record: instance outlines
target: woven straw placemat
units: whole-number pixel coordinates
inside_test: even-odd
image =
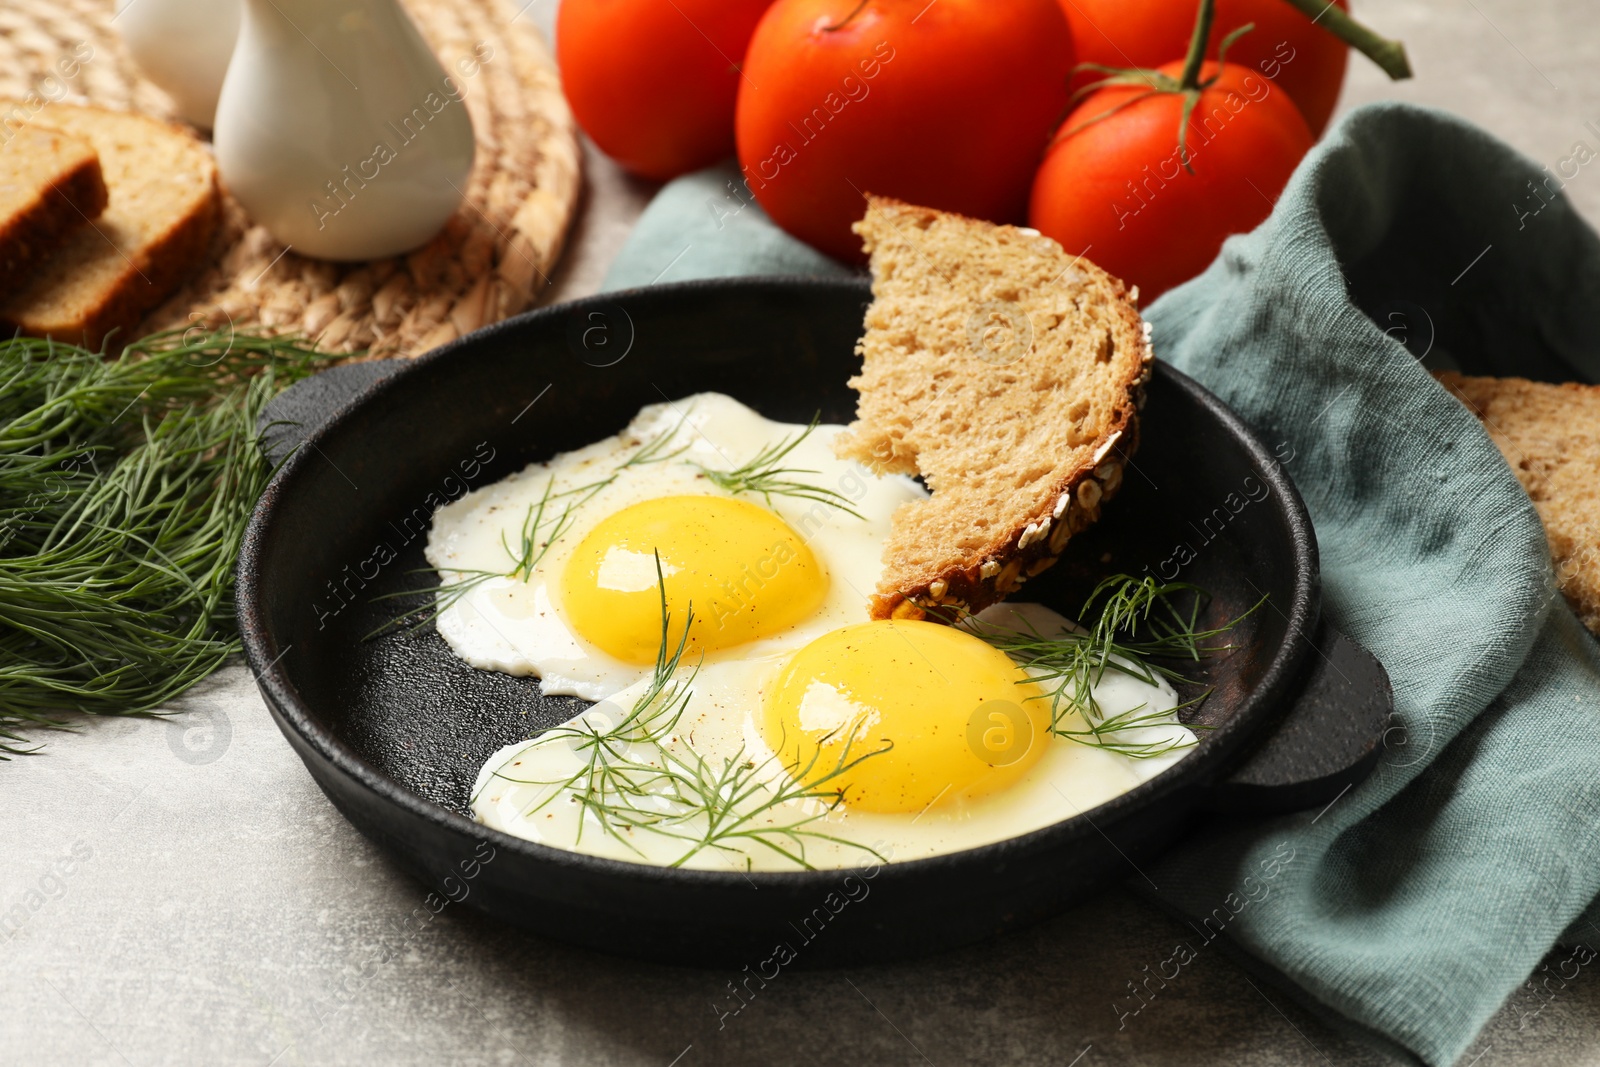
[[[411,356],[532,306],[547,285],[577,205],[581,160],[575,129],[549,49],[516,0],[405,0],[405,6],[447,70],[478,49],[478,72],[460,79],[476,134],[477,154],[466,191],[466,201],[432,242],[407,256],[356,264],[330,264],[288,252],[226,195],[210,263],[140,325],[135,334],[200,323],[249,331],[301,334],[334,353],[367,349],[370,356]],[[4,0],[0,5],[0,96],[24,97],[33,92],[48,99],[138,111],[172,120],[171,100],[140,76],[113,27],[114,0]]]

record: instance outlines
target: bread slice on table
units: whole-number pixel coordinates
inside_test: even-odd
[[[1072,536],[1093,522],[1121,484],[1123,463],[1137,446],[1140,407],[1153,360],[1148,328],[1136,310],[1137,295],[1119,280],[1032,230],[998,225],[871,196],[864,218],[855,225],[870,256],[874,297],[859,346],[863,370],[849,382],[859,393],[857,416],[835,448],[879,473],[921,475],[932,495],[897,511],[884,552],[885,571],[869,606],[873,618],[955,617],[993,604],[1054,563]]]
[[[97,349],[111,330],[129,331],[205,260],[220,208],[214,162],[204,146],[183,128],[136,114],[56,103],[28,123],[25,129],[60,131],[88,142],[97,151],[110,199],[102,216],[65,237],[32,273],[24,287],[0,294],[0,323],[6,328]]]
[[[66,235],[101,214],[108,200],[98,155],[87,141],[57,131],[25,127],[0,133],[0,294],[14,290],[26,280],[29,270]]]
[[[1478,416],[1531,498],[1545,526],[1559,587],[1588,629],[1600,635],[1600,386],[1535,382],[1519,378],[1468,377],[1452,372],[1437,372],[1438,380]]]

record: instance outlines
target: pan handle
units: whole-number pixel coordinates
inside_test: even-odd
[[[374,385],[400,368],[407,361],[394,359],[336,365],[294,384],[269,402],[257,421],[258,446],[273,467],[281,464],[303,441]]]
[[[1212,810],[1231,813],[1272,814],[1306,810],[1327,805],[1372,773],[1384,751],[1384,737],[1392,729],[1393,692],[1386,670],[1373,654],[1323,619],[1319,625],[1304,685],[1287,712],[1230,773],[1214,784],[1205,806]]]

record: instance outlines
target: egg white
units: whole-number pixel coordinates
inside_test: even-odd
[[[623,433],[535,465],[437,510],[425,552],[446,587],[474,571],[507,572],[515,564],[505,545],[518,545],[523,519],[550,487],[554,495],[618,474],[616,480],[579,506],[527,579],[494,576],[452,603],[444,597],[436,628],[458,657],[477,667],[517,675],[538,675],[542,692],[602,700],[639,683],[651,668],[619,661],[583,639],[562,619],[559,579],[572,552],[599,520],[643,500],[676,495],[724,495],[696,467],[731,471],[756,457],[760,451],[805,431],[805,426],[773,422],[724,394],[706,393],[643,408]],[[755,661],[801,647],[824,632],[868,618],[866,603],[882,572],[881,552],[895,509],[927,494],[914,480],[897,476],[879,478],[833,455],[832,441],[844,427],[820,424],[784,459],[783,466],[813,471],[804,481],[842,494],[862,519],[832,506],[786,496],[740,497],[769,508],[799,533],[830,576],[824,603],[808,620],[786,631],[731,649],[707,652],[706,669],[728,660]],[[641,446],[667,436],[659,455],[685,449],[671,460],[619,469]],[[560,506],[550,505],[548,528]]]
[[[842,804],[808,827],[844,841],[806,840],[804,861],[817,868],[858,867],[874,850],[897,861],[938,855],[1012,838],[1069,818],[1126,792],[1182,759],[1188,746],[1152,758],[1138,759],[1051,735],[1036,742],[1047,746],[1041,758],[1006,790],[967,803],[936,806],[916,815],[857,812]],[[470,809],[480,822],[512,835],[557,847],[622,860],[662,865],[678,863],[693,847],[691,842],[647,830],[625,830],[614,836],[560,784],[581,770],[585,760],[570,738],[537,738],[502,748],[482,767],[474,788]],[[768,783],[783,782],[782,766],[760,736],[758,722],[765,697],[788,657],[784,651],[705,664],[694,678],[688,703],[666,748],[684,759],[691,751],[718,768],[727,760],[755,763]],[[1173,709],[1179,701],[1164,679],[1152,684],[1108,670],[1092,690],[1106,717],[1141,708],[1150,713]],[[701,869],[793,870],[794,860],[748,839],[736,848],[706,848],[694,853],[681,865]],[[1068,621],[1039,604],[998,605],[979,615],[981,622],[1014,627],[1023,622],[1043,633],[1054,633]],[[1125,731],[1119,740],[1192,746],[1196,736],[1169,714],[1166,721]],[[649,684],[643,680],[578,716],[599,728],[616,723]],[[750,826],[772,828],[789,825],[823,810],[815,800],[780,805],[757,815]],[[674,829],[692,836],[705,823],[692,821]],[[659,766],[649,749],[641,745],[634,755]],[[792,851],[794,843],[772,838]]]

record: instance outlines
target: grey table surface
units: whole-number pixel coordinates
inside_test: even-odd
[[[786,975],[720,1028],[713,1009],[732,974],[651,966],[591,954],[510,931],[452,905],[428,923],[408,921],[424,894],[332,809],[277,731],[243,666],[232,665],[180,702],[169,720],[108,720],[47,738],[45,754],[0,765],[0,1059],[8,1064],[469,1064],[682,1065],[822,1062],[832,1064],[1381,1064],[1391,1059],[1329,1028],[1217,951],[1205,956],[1120,1030],[1111,1005],[1131,978],[1179,934],[1174,920],[1118,889],[1017,936],[909,964]],[[1419,78],[1397,86],[1356,58],[1341,107],[1392,96],[1447,107],[1481,124],[1551,166],[1600,121],[1600,11],[1593,0],[1372,0],[1360,13],[1409,47]],[[1461,1061],[1479,1065],[1600,1063],[1600,981],[1575,980],[1554,1002],[1518,991]],[[589,149],[584,210],[549,300],[591,293],[654,187],[626,177]],[[1566,192],[1592,220],[1600,217],[1600,178],[1585,169]],[[533,0],[522,16],[550,28],[556,0]]]

